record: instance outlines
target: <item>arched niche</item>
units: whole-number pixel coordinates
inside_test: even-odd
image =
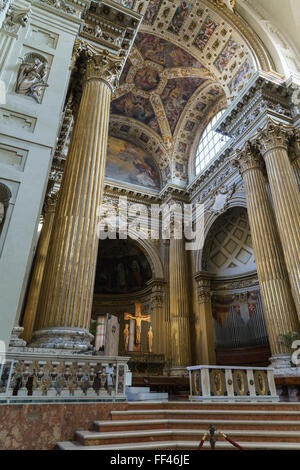
[[[239,276],[256,272],[256,268],[249,223],[246,210],[244,208],[236,207],[227,211],[216,220],[210,230],[205,242],[204,251],[204,255],[202,261],[202,267],[215,277],[223,277]]]
[[[211,308],[213,323],[215,347],[217,364],[236,365],[267,365],[270,354],[258,279],[247,212],[246,208],[240,207],[232,207],[212,221],[205,240],[202,258],[202,272],[210,279],[211,299]]]
[[[129,237],[124,240],[118,238],[114,239],[100,240],[99,244],[92,312],[93,321],[101,321],[105,328],[107,323],[107,313],[111,314],[118,318],[120,328],[118,345],[120,354],[143,353],[149,353],[148,334],[151,325],[154,334],[153,343],[153,352],[160,353],[161,336],[164,332],[160,325],[164,322],[163,311],[163,304],[157,301],[159,297],[163,303],[164,293],[164,279],[163,266],[158,252],[153,243],[149,240],[136,239],[136,233],[129,231]],[[136,309],[135,303],[141,303],[141,314],[149,316],[149,321],[143,321],[141,327],[141,344],[137,346],[134,342],[135,321],[126,319],[125,311],[134,316]],[[123,333],[127,324],[129,329],[129,348],[126,352]],[[154,295],[156,300],[155,306],[153,302]]]
[[[153,271],[144,250],[142,250],[134,240],[130,239],[123,240],[117,239],[100,240],[96,269],[96,274],[94,292],[99,295],[113,295],[115,296],[133,294],[139,291],[146,289],[148,283],[153,277]]]
[[[220,218],[224,213],[221,214],[217,212],[211,211],[205,211],[204,230],[204,242],[200,239],[200,244],[198,248],[195,252],[195,271],[197,272],[206,271],[205,259],[205,255],[209,241],[212,237],[213,230],[213,226],[220,220]],[[227,209],[225,213],[233,209],[242,209],[247,210],[246,200],[243,194],[242,194],[236,190],[230,199],[226,204]]]

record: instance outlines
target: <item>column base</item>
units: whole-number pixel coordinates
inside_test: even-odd
[[[90,344],[93,339],[93,335],[87,330],[76,328],[59,327],[55,328],[49,328],[36,331],[33,334],[32,339],[29,345],[30,348],[36,348],[59,349],[76,351],[80,352],[93,351],[95,347]]]
[[[18,326],[14,326],[13,330],[12,331],[10,340],[9,347],[16,347],[21,348],[25,347],[27,343],[22,338],[18,337],[23,333],[24,329],[23,327]]]
[[[291,368],[291,356],[288,354],[277,354],[279,355],[274,355],[270,358],[269,359],[270,363],[270,367],[272,367],[276,369],[289,368]]]
[[[183,366],[180,366],[176,367],[172,367],[170,370],[170,374],[171,376],[175,376],[179,377],[188,376],[188,370]]]

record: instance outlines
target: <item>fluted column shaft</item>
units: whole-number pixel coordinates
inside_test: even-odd
[[[170,242],[170,255],[169,259],[170,263],[169,273],[170,277],[170,313],[171,335],[171,343],[172,367],[182,367],[190,365],[191,356],[190,337],[189,303],[188,294],[185,249],[184,240],[171,237]]]
[[[290,154],[292,164],[296,177],[298,186],[300,189],[300,131],[296,129],[295,135],[295,139],[293,145],[292,151]]]
[[[196,280],[197,286],[197,294],[198,306],[195,321],[195,341],[196,347],[195,356],[197,364],[213,365],[216,364],[215,343],[212,312],[211,293],[210,287],[211,281],[204,276],[197,276]]]
[[[171,358],[171,334],[170,329],[171,331],[170,322],[170,295],[169,276],[170,260],[169,262],[170,248],[170,242],[168,239],[164,241],[164,256],[165,274],[165,278],[168,284],[166,287],[164,300],[165,306],[164,310],[165,318],[164,326],[163,326],[165,341],[165,350],[164,352],[166,356],[167,362],[167,366]]]
[[[36,343],[45,347],[53,344],[57,347],[87,349],[91,338],[89,328],[93,294],[98,242],[97,233],[97,212],[102,198],[108,135],[108,128],[111,94],[111,84],[120,68],[118,59],[112,58],[106,51],[94,53],[89,50],[87,58],[83,89],[66,163],[52,233],[38,309],[37,331],[34,335]]]
[[[24,329],[22,336],[25,341],[29,342],[31,339],[35,321],[40,294],[44,271],[48,249],[54,220],[56,203],[57,195],[50,197],[45,201],[44,210],[44,219],[42,229],[40,234],[34,261],[34,265],[27,297],[24,313],[22,325]]]
[[[284,345],[279,342],[279,335],[300,329],[299,324],[291,292],[275,220],[266,187],[266,182],[262,167],[263,162],[260,156],[256,156],[247,146],[244,151],[239,154],[237,164],[242,174],[244,182],[247,202],[248,213],[256,264],[269,340],[272,356],[286,353]]]
[[[159,354],[165,353],[165,339],[164,316],[164,286],[159,283],[153,284],[152,291],[151,299],[152,307],[152,312],[153,338],[153,352]]]
[[[300,210],[299,189],[298,191],[296,180],[288,154],[288,144],[291,132],[289,128],[268,121],[266,128],[260,132],[257,140],[261,152],[265,161],[274,207],[275,215],[284,255],[295,304],[300,320]]]

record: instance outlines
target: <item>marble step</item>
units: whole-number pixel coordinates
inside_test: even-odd
[[[275,410],[247,409],[238,410],[234,409],[163,409],[130,409],[127,411],[111,411],[111,420],[143,420],[148,419],[150,415],[152,419],[174,419],[178,418],[183,419],[221,419],[228,418],[229,420],[242,419],[252,420],[263,419],[267,421],[274,420],[300,420],[300,411],[290,410]]]
[[[95,421],[94,424],[95,431],[102,432],[127,431],[136,430],[167,429],[208,429],[210,425],[214,425],[218,429],[226,430],[231,429],[238,429],[251,430],[255,429],[262,430],[275,430],[300,431],[300,421],[279,421],[275,420],[271,421],[259,420],[222,420],[212,419],[214,420],[168,419],[149,419],[147,420],[138,420],[132,421],[128,420],[114,421]]]
[[[172,441],[165,440],[167,441],[135,443],[122,444],[118,444],[117,449],[115,444],[105,445],[99,445],[87,446],[81,445],[77,442],[61,442],[57,443],[57,449],[62,450],[97,450],[101,451],[106,450],[126,450],[130,451],[135,450],[167,450],[171,449],[190,450],[197,449],[199,442],[195,441],[171,440]],[[296,442],[252,442],[244,441],[242,444],[246,450],[300,450],[300,443]],[[236,450],[231,444],[224,440],[217,442],[216,450],[225,450]],[[202,450],[209,450],[210,446],[209,442],[205,442]]]
[[[150,387],[132,387],[130,386],[125,388],[125,393],[129,392],[132,393],[149,393],[150,391]]]
[[[162,407],[159,401],[152,404],[133,403],[129,403],[128,409],[158,409],[162,408],[171,409],[226,409],[231,410],[235,409],[248,410],[274,410],[300,411],[300,403],[292,402],[276,402],[278,403],[270,402],[228,402],[224,401],[218,402],[203,402],[177,401],[169,401],[167,405],[164,403],[162,403]]]
[[[144,401],[153,402],[157,401],[161,402],[169,400],[168,399],[168,393],[151,392],[149,387],[126,387],[126,391],[125,391],[128,401],[134,401],[132,402],[140,401]]]
[[[172,430],[168,429],[160,430],[155,429],[143,431],[138,430],[123,432],[104,432],[82,431],[76,431],[75,439],[81,444],[88,446],[130,443],[136,443],[153,441],[176,440],[194,440],[199,443],[204,433],[207,432],[207,427],[195,430],[185,429],[180,429]],[[300,431],[290,431],[240,430],[229,429],[225,433],[238,442],[250,441],[261,442],[298,442],[300,451]],[[220,441],[224,440],[220,437]]]

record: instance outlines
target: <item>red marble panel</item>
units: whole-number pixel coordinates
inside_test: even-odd
[[[76,430],[93,430],[93,420],[105,420],[110,419],[110,410],[127,410],[128,406],[127,403],[106,403],[102,404],[98,403],[80,404],[56,404],[20,404],[0,405],[0,450],[53,450],[58,441],[67,441],[74,440],[74,435]]]

